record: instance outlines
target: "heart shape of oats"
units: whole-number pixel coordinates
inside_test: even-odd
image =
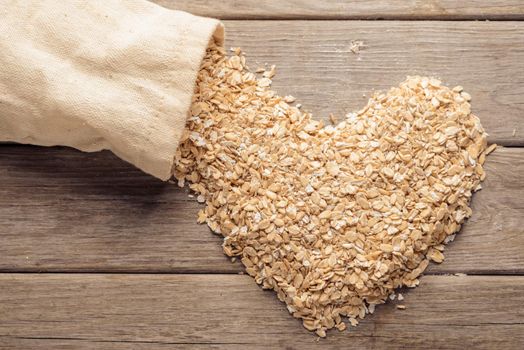
[[[277,96],[270,88],[274,67],[259,77],[245,68],[245,58],[238,49],[229,59],[219,47],[210,47],[201,70],[186,133],[177,152],[175,174],[181,186],[186,179],[206,207],[199,214],[198,222],[207,222],[212,230],[224,236],[224,251],[228,256],[241,258],[247,272],[264,288],[273,289],[295,317],[302,319],[304,327],[324,337],[329,328],[345,329],[344,316],[354,325],[401,286],[415,287],[419,282],[417,278],[426,268],[429,260],[443,261],[444,244],[452,239],[466,218],[470,216],[469,200],[485,176],[482,167],[486,153],[486,136],[477,117],[470,113],[469,96],[460,86],[450,90],[437,79],[412,77],[386,93],[376,93],[360,112],[348,114],[347,119],[334,126],[326,126],[290,104],[294,98]]]

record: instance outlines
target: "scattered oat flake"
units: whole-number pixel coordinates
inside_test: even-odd
[[[406,308],[406,306],[404,305],[399,305],[401,304],[397,305],[396,304],[396,308],[400,310],[405,310]]]
[[[362,48],[365,46],[363,41],[359,40],[352,40],[349,47],[350,51],[354,54],[359,54]]]
[[[488,155],[492,152],[497,148],[497,144],[492,144],[485,150],[485,154]]]
[[[258,80],[258,86],[263,87],[268,87],[270,86],[272,82],[271,79],[267,78],[261,78],[263,79]]]
[[[275,76],[276,72],[276,66],[274,65],[272,65],[270,69],[270,70],[264,72],[263,75],[264,78],[273,78]]]
[[[291,96],[292,95],[288,95],[286,96],[285,96],[283,100],[287,103],[292,103],[296,100],[295,97]]]

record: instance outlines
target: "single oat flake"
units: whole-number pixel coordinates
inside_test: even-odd
[[[295,98],[278,96],[270,87],[275,70],[273,66],[260,77],[246,69],[244,54],[237,48],[228,58],[222,48],[212,45],[208,50],[199,75],[187,128],[176,154],[174,176],[181,181],[187,181],[206,207],[198,214],[198,221],[207,223],[212,230],[224,237],[223,250],[229,256],[238,258],[258,284],[274,291],[293,316],[301,319],[305,328],[324,338],[330,328],[345,329],[344,317],[352,327],[402,286],[415,287],[431,259],[438,263],[444,260],[444,244],[451,240],[472,212],[469,206],[471,196],[486,176],[482,166],[486,155],[486,135],[478,118],[471,113],[468,94],[460,87],[449,89],[433,78],[413,76],[387,92],[376,92],[359,112],[350,114],[336,125],[327,125],[290,104]]]

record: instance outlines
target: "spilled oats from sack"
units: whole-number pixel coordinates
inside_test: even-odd
[[[228,58],[222,48],[211,46],[199,74],[190,117],[175,159],[174,176],[181,181],[187,180],[205,206],[197,219],[224,237],[223,249],[228,256],[239,258],[250,276],[264,288],[272,289],[294,317],[300,318],[305,328],[323,337],[330,328],[345,329],[344,316],[353,327],[400,286],[416,287],[430,260],[442,263],[444,246],[472,213],[469,204],[471,196],[485,176],[482,166],[486,155],[486,135],[478,118],[471,113],[468,101],[472,98],[459,87],[448,89],[438,79],[414,76],[385,93],[376,92],[364,108],[335,125],[326,125],[290,104],[295,98],[278,96],[270,87],[275,68],[257,75],[246,70],[245,56],[238,49]]]

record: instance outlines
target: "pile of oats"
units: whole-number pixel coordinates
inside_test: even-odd
[[[302,319],[304,327],[324,337],[329,328],[345,329],[344,315],[353,326],[402,286],[414,287],[429,261],[443,262],[444,243],[450,242],[472,210],[467,206],[473,192],[478,190],[485,175],[482,167],[486,154],[494,148],[486,149],[486,135],[477,117],[471,114],[468,94],[459,87],[450,90],[434,78],[412,77],[386,93],[376,93],[361,111],[348,114],[346,119],[335,126],[324,124],[291,104],[294,98],[279,96],[270,89],[274,68],[257,75],[248,71],[243,54],[237,48],[229,58],[220,47],[210,47],[200,72],[187,129],[176,155],[174,173],[182,187],[186,179],[205,205],[197,220],[225,237],[223,247],[228,256],[240,258],[247,273],[265,288],[274,290],[293,316]]]

